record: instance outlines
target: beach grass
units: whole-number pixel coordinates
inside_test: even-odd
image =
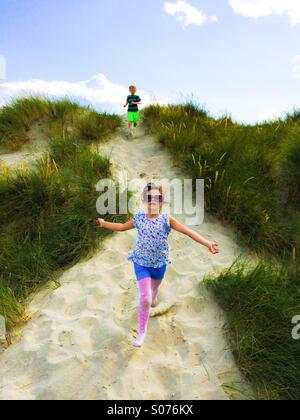
[[[205,202],[206,210],[215,215],[221,220],[234,226],[247,246],[258,253],[269,253],[284,257],[294,258],[300,254],[300,215],[299,211],[300,197],[300,126],[297,111],[282,120],[251,126],[235,123],[228,117],[215,119],[202,109],[192,104],[172,106],[150,106],[143,111],[143,119],[147,129],[158,137],[159,142],[169,150],[175,161],[179,163],[187,174],[194,179],[205,179]]]
[[[292,340],[292,318],[300,314],[299,252],[300,248],[300,112],[296,110],[280,120],[253,125],[245,125],[233,122],[230,117],[214,118],[204,109],[191,103],[168,106],[151,105],[143,111],[143,120],[148,132],[157,136],[159,142],[169,151],[175,162],[181,166],[183,173],[194,179],[205,179],[205,210],[217,216],[219,220],[234,227],[240,238],[262,261],[254,269],[240,263],[216,278],[209,278],[206,283],[214,292],[224,310],[228,320],[227,332],[237,363],[244,374],[251,382],[258,399],[300,399],[300,373],[297,359],[300,349],[300,341]]]
[[[10,115],[10,123],[20,121],[19,125],[8,128],[9,136],[13,131],[22,145],[25,137],[17,137],[27,132],[39,119],[47,115],[49,151],[31,167],[22,166],[19,170],[3,166],[0,170],[0,314],[4,316],[9,330],[22,320],[24,313],[24,305],[29,296],[50,280],[54,280],[58,273],[94,252],[109,233],[96,228],[95,219],[98,215],[96,209],[96,202],[99,195],[96,190],[96,184],[101,180],[111,177],[110,160],[97,152],[97,142],[120,127],[122,121],[119,117],[99,114],[66,101],[52,103],[45,100],[31,98],[14,102],[11,108],[5,108],[1,115]],[[79,110],[85,117],[89,114],[95,123],[92,129],[99,129],[99,134],[89,138],[86,131],[84,136],[78,121],[81,117]],[[104,216],[109,221],[124,221],[124,216]],[[72,134],[68,134],[62,126],[59,130],[56,121],[67,125]],[[16,137],[9,137],[12,142]],[[5,131],[2,124],[1,129]]]
[[[292,320],[295,316],[300,315],[300,272],[295,264],[278,265],[275,261],[273,264],[263,263],[251,268],[239,263],[216,278],[207,278],[206,283],[212,290],[227,314],[227,323],[226,332],[241,371],[248,380],[252,383],[255,394],[260,400],[300,400],[300,367],[298,362],[300,346],[300,340],[295,340],[292,335],[293,326]]]
[[[44,129],[50,137],[65,132],[88,141],[99,141],[105,138],[112,132],[121,126],[121,119],[118,115],[99,114],[89,107],[84,107],[68,99],[51,100],[43,97],[27,97],[14,100],[11,104],[5,106],[0,109],[0,145],[10,151],[17,151],[30,140],[30,131],[35,123],[43,123]]]

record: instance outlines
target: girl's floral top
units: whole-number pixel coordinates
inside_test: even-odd
[[[167,264],[170,264],[168,238],[171,231],[169,214],[162,214],[157,218],[149,219],[144,211],[139,211],[134,217],[134,224],[138,231],[138,239],[135,248],[128,259],[144,267],[160,268]]]

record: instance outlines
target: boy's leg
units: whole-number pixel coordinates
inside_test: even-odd
[[[128,126],[129,130],[128,133],[128,137],[133,137],[133,129],[134,125],[132,112],[131,114],[129,111],[128,116]]]
[[[159,287],[161,286],[162,282],[162,280],[159,280],[151,279],[151,283],[152,297],[152,307],[156,307],[158,302],[158,297]]]
[[[139,112],[136,112],[134,118],[134,127],[136,128],[138,126],[139,120]]]
[[[138,336],[134,344],[135,347],[141,347],[145,338],[147,331],[150,315],[150,310],[152,302],[151,278],[144,278],[146,279],[138,280],[138,284],[140,292],[140,300],[138,312],[139,332]]]
[[[133,127],[133,123],[131,122],[128,123],[129,130],[129,134],[132,134]]]

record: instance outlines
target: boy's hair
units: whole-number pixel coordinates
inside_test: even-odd
[[[164,195],[163,187],[150,182],[150,183],[147,184],[143,191],[142,197],[144,202],[147,198],[148,193],[152,191],[153,190],[158,190],[163,197]]]
[[[134,89],[138,90],[137,89],[137,86],[133,85],[130,85],[129,88],[129,90]]]

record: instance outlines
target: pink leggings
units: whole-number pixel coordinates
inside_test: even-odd
[[[139,281],[138,282],[139,287],[140,291],[140,300],[138,312],[139,330],[140,335],[146,334],[150,315],[151,306],[155,301],[157,297],[159,288],[162,282],[158,280],[154,280],[150,278],[146,278]]]

